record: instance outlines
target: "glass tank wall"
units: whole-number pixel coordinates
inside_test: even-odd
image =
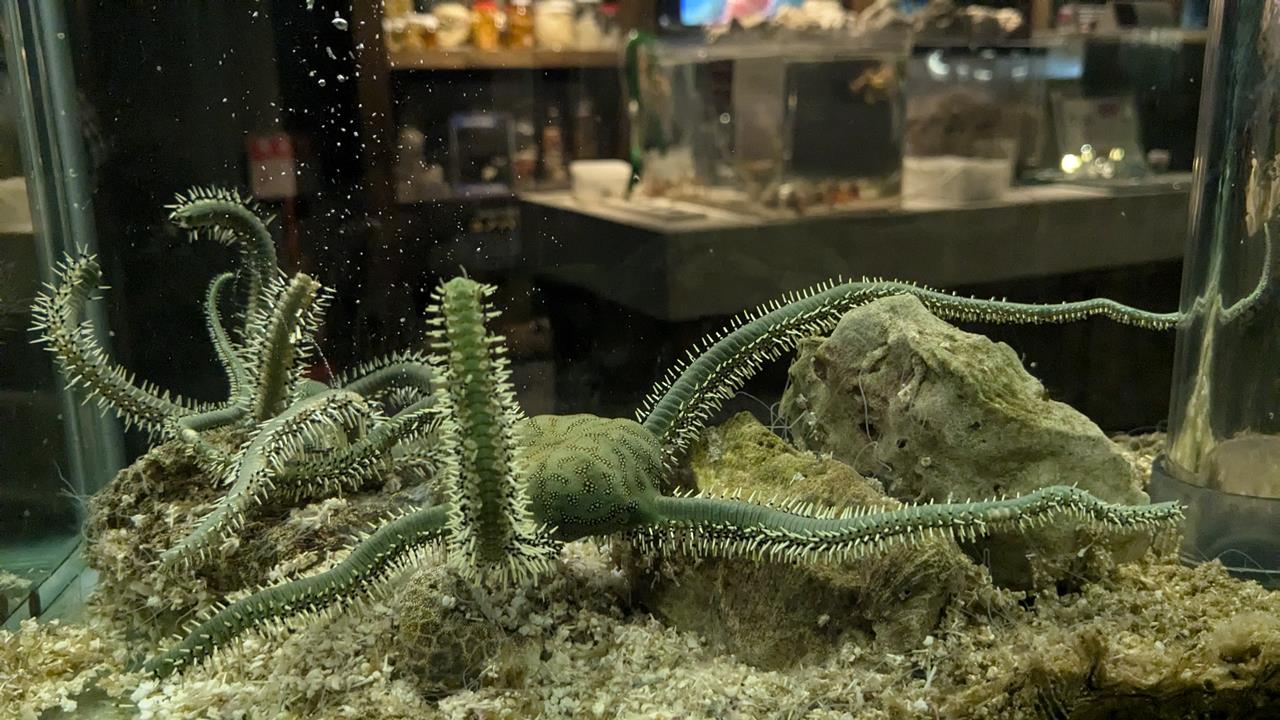
[[[1212,24],[1218,43],[1208,48],[1189,249],[1184,272],[1182,309],[1191,315],[1187,325],[1179,329],[1167,452],[1157,465],[1152,488],[1162,496],[1183,498],[1190,505],[1183,556],[1192,563],[1217,559],[1238,572],[1274,584],[1280,580],[1280,423],[1275,404],[1280,391],[1279,338],[1276,333],[1280,294],[1263,284],[1275,275],[1276,242],[1280,240],[1280,15],[1274,3],[1229,3],[1215,3]]]
[[[1272,293],[1253,297],[1276,199],[1274,125],[1226,110],[1253,91],[1254,113],[1277,109],[1267,81],[1214,80],[1197,193],[1181,145],[1144,129],[1166,110],[1139,88],[1168,54],[1087,52],[1115,36],[1031,24],[1016,10],[930,2],[908,17],[891,3],[698,0],[696,17],[737,17],[735,28],[680,27],[679,1],[120,0],[2,1],[6,47],[0,148],[0,717],[151,717],[578,718],[1156,717],[1163,706],[1214,717],[1280,680],[1278,601],[1208,565],[1189,569],[1168,551],[1178,508],[1149,503],[1151,463],[1160,450],[1203,492],[1255,492],[1272,459]],[[1061,163],[1096,128],[1170,149],[1176,162],[1125,181],[1062,182]],[[990,193],[955,184],[930,162],[946,157],[996,166]],[[907,186],[912,158],[945,199],[919,202]],[[1262,41],[1233,31],[1224,42],[1246,66]],[[1128,85],[1100,79],[1135,54],[1145,64]],[[1188,216],[1196,216],[1181,316]],[[1182,113],[1168,135],[1194,131],[1195,113]],[[114,409],[102,416],[86,389],[107,393]],[[1055,118],[1054,94],[1080,101]],[[946,29],[925,46],[920,28]]]
[[[88,498],[108,481],[123,459],[118,421],[85,404],[83,391],[68,390],[43,347],[31,343],[32,305],[54,276],[54,266],[64,253],[78,247],[87,253],[95,250],[90,189],[95,168],[83,142],[84,121],[79,112],[64,19],[56,5],[6,2],[0,24],[6,47],[0,85],[0,357],[0,536],[0,617],[38,615],[76,579],[83,565],[75,560]]]

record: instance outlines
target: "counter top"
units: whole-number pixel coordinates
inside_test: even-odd
[[[521,198],[524,249],[540,275],[586,289],[615,302],[660,319],[676,321],[728,314],[838,275],[890,277],[944,287],[991,284],[1010,279],[1050,276],[1180,259],[1186,233],[1191,174],[1169,174],[1152,181],[1107,187],[1054,184],[1015,188],[999,201],[959,206],[907,200],[897,208],[772,220],[684,204],[672,204],[670,208],[690,214],[670,218],[623,201],[581,204],[567,192],[530,194]]]

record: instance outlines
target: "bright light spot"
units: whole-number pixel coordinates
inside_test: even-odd
[[[1123,148],[1117,147],[1111,149],[1108,156],[1112,162],[1122,162],[1125,156],[1125,152]]]
[[[1063,172],[1067,174],[1073,174],[1079,171],[1083,164],[1080,158],[1073,154],[1064,154],[1061,160],[1060,166]]]
[[[944,60],[941,50],[935,50],[929,54],[926,60],[926,66],[931,76],[935,79],[945,79],[949,74],[950,68]]]

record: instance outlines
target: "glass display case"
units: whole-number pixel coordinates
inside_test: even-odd
[[[637,196],[680,200],[772,218],[895,205],[900,197],[908,33],[898,28],[856,38],[843,31],[736,32],[715,41],[637,39],[629,52],[633,120],[632,153],[638,176]]]
[[[1001,197],[1018,176],[1037,170],[1048,140],[1044,121],[1047,98],[1047,65],[1050,48],[1025,42],[984,47],[954,46],[915,46],[908,66],[905,149],[904,194],[909,198],[958,201],[992,200]]]

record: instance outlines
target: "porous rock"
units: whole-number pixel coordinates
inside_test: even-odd
[[[1130,504],[1148,502],[1137,473],[1122,451],[1089,419],[1066,404],[1049,399],[1043,385],[1025,370],[1012,347],[958,329],[932,315],[916,297],[898,296],[878,300],[848,312],[828,338],[812,338],[800,344],[780,410],[798,447],[831,454],[864,473],[881,479],[891,497],[911,501],[965,500],[1023,494],[1048,485],[1076,485],[1105,500]],[[1102,544],[1118,559],[1131,559],[1145,547],[1144,537],[1102,538],[1088,528],[1049,527],[1027,534],[995,536],[968,549],[990,567],[995,582],[1006,586],[1031,589],[1092,577],[1105,565],[1097,553]]]
[[[939,539],[842,564],[805,566],[741,559],[691,559],[676,555],[664,556],[650,567],[641,566],[633,587],[638,601],[672,626],[701,634],[711,648],[767,670],[822,662],[845,641],[872,642],[889,653],[916,647],[935,629],[948,600],[964,588],[980,582],[983,575],[952,542]],[[794,449],[747,413],[738,414],[720,427],[708,430],[693,450],[689,466],[699,489],[719,494],[740,493],[766,499],[774,495],[827,507],[875,506],[890,508],[900,505],[844,463]]]

